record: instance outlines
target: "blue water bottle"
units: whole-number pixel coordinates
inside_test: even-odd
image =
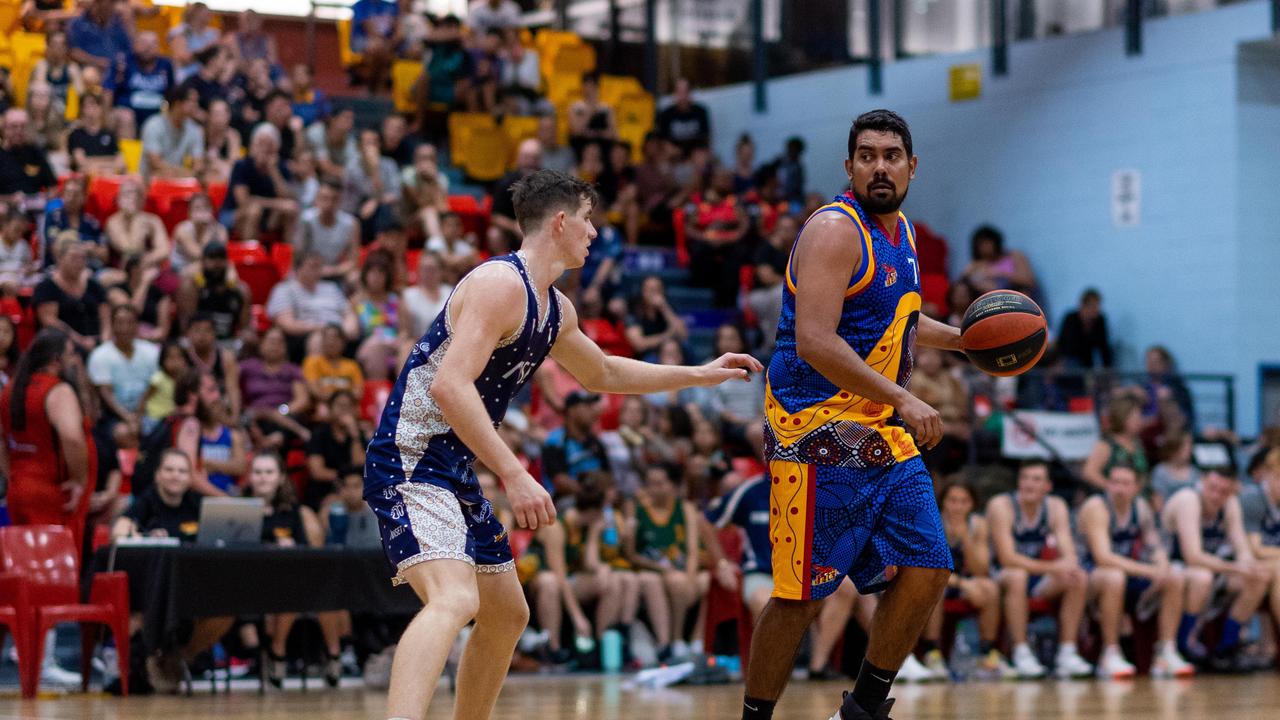
[[[622,635],[616,630],[610,629],[605,632],[601,639],[601,665],[604,673],[618,673],[622,667]]]
[[[335,502],[329,508],[329,536],[326,544],[341,546],[346,545],[349,521],[347,510],[341,502]]]

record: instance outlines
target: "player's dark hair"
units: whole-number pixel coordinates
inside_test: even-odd
[[[875,131],[897,134],[902,141],[908,156],[913,156],[913,149],[912,140],[909,128],[905,120],[895,112],[885,109],[876,109],[858,116],[851,127],[848,139],[848,155],[851,159],[854,155],[858,136],[865,131]]]
[[[1080,298],[1080,304],[1084,304],[1091,301],[1097,302],[1101,302],[1101,293],[1095,288],[1090,287],[1083,291]]]
[[[527,235],[538,228],[546,219],[560,211],[575,213],[584,199],[593,209],[599,201],[598,194],[592,185],[562,172],[547,170],[538,170],[517,182],[512,188],[514,209],[520,229]]]
[[[1018,467],[1019,474],[1024,470],[1038,467],[1043,468],[1048,472],[1050,469],[1050,465],[1048,461],[1040,458],[1029,458],[1021,461]]]
[[[947,481],[940,489],[937,496],[938,503],[940,507],[950,492],[954,489],[958,489],[966,493],[969,497],[976,512],[979,504],[979,499],[976,490],[972,484],[963,478],[958,478]]]
[[[131,314],[136,321],[138,319],[140,314],[136,307],[129,303],[121,303],[114,306],[111,310],[110,317],[110,321],[114,322],[117,316],[123,313],[124,314]]]
[[[1004,255],[1004,238],[1002,233],[995,227],[991,225],[982,225],[975,229],[971,236],[971,257],[974,261],[980,259],[978,251],[980,246],[984,240],[990,240],[994,246],[994,254],[998,258]]]
[[[63,356],[70,341],[69,336],[64,332],[55,328],[45,328],[38,333],[27,350],[22,356],[13,372],[10,405],[9,430],[23,431],[27,424],[27,393],[32,375]]]

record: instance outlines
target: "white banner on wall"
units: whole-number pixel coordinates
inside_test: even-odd
[[[1002,455],[1011,458],[1041,458],[1048,459],[1052,456],[1045,444],[1053,448],[1061,459],[1068,461],[1079,461],[1085,459],[1100,436],[1097,418],[1091,413],[1072,413],[1041,411],[1016,411],[1003,416],[1002,441]]]

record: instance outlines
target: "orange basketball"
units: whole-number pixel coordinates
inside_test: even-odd
[[[965,312],[961,327],[963,350],[973,364],[986,373],[997,376],[1011,376],[1018,375],[1034,367],[1044,352],[1047,342],[1047,324],[1043,313],[1039,306],[1025,294],[1009,290],[996,290],[983,295],[973,302]]]

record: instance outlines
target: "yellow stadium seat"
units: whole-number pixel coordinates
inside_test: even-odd
[[[349,68],[361,64],[363,59],[361,54],[353,52],[351,48],[351,30],[352,22],[350,18],[337,20],[337,28],[339,40],[340,61],[344,68]]]
[[[535,42],[533,34],[528,28],[521,27],[519,31],[519,41],[525,48],[535,48]]]
[[[554,105],[570,102],[581,97],[581,74],[566,74],[556,73],[547,77],[547,89],[546,94],[549,101]]]
[[[553,53],[550,62],[550,69],[552,74],[572,74],[581,75],[596,69],[596,55],[595,50],[592,46],[585,44],[561,46]]]
[[[473,133],[480,130],[497,129],[496,121],[491,115],[484,113],[472,113],[454,112],[449,115],[448,124],[450,143],[450,159],[453,165],[461,166],[466,163],[470,147],[470,139]]]
[[[466,159],[462,166],[469,177],[481,182],[489,182],[501,178],[507,171],[510,156],[509,141],[506,131],[496,127],[478,128],[471,131],[466,142]]]
[[[139,170],[142,153],[142,145],[141,140],[135,139],[119,139],[119,146],[120,152],[126,164],[127,173],[132,174],[137,174]]]
[[[69,121],[73,121],[78,119],[79,111],[79,96],[73,84],[68,86],[67,91],[64,118]]]
[[[635,77],[629,76],[607,75],[601,74],[599,84],[601,101],[612,107],[617,107],[625,96],[637,94],[646,94],[646,90]]]
[[[171,16],[166,12],[170,6],[156,6],[158,11],[156,14],[136,18],[135,25],[139,32],[150,31],[157,35],[161,54],[168,55],[171,51],[167,33],[172,26]]]
[[[512,154],[512,158],[514,162],[514,154],[520,142],[526,139],[537,137],[539,118],[535,116],[520,116],[508,115],[503,118],[502,127],[507,134]]]
[[[567,44],[578,44],[582,42],[582,38],[575,33],[568,31],[561,31],[549,29],[545,29],[538,32],[534,39],[534,46],[540,53],[545,54],[549,52],[557,46]]]
[[[29,62],[28,68],[34,66],[36,61],[44,56],[46,43],[46,36],[40,33],[16,32],[8,35],[10,46],[14,52],[15,64],[20,65]]]
[[[656,110],[654,98],[648,93],[625,95],[615,106],[615,115],[619,124],[630,124],[644,126],[647,130],[653,126]]]
[[[403,113],[414,113],[417,108],[417,100],[415,92],[415,87],[424,71],[423,62],[412,60],[397,60],[392,67],[392,98],[396,111]]]
[[[20,15],[21,7],[19,3],[13,3],[5,2],[0,5],[0,36],[7,35],[13,28],[17,26]]]

